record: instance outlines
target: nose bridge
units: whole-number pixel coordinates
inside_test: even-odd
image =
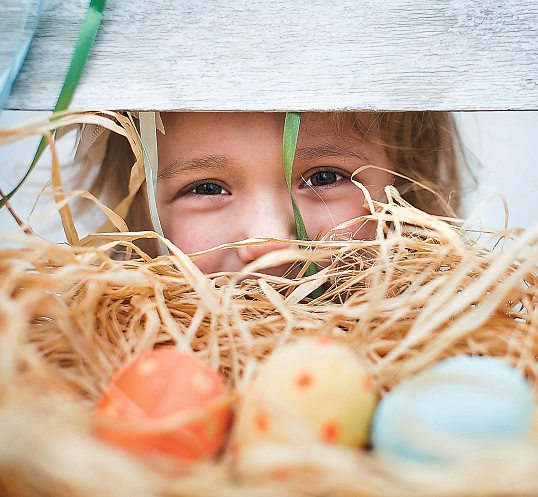
[[[249,209],[248,224],[245,228],[247,237],[252,238],[270,237],[279,238],[295,238],[295,225],[290,198],[288,194],[284,187],[267,189],[258,193],[247,207]]]

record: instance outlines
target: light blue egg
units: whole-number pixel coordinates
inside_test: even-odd
[[[532,389],[520,373],[502,360],[490,357],[462,356],[446,359],[399,385],[383,398],[374,416],[372,431],[372,443],[377,453],[385,456],[426,461],[442,461],[456,457],[469,448],[477,449],[492,444],[522,441],[529,437],[532,424],[534,401]]]

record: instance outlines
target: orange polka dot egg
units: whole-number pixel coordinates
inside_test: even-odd
[[[222,377],[193,355],[168,347],[146,352],[120,368],[110,382],[97,407],[98,413],[97,435],[105,441],[142,456],[165,455],[187,462],[206,459],[216,455],[224,443],[231,421],[231,408],[226,400],[226,390]]]
[[[253,382],[246,388],[239,408],[232,447],[236,449],[266,442],[287,443],[323,442],[354,447],[362,446],[367,442],[370,424],[377,398],[372,380],[354,354],[345,346],[331,340],[304,338],[277,349],[260,368]]]

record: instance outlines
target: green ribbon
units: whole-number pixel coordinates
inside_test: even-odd
[[[300,125],[300,114],[295,112],[287,112],[285,118],[283,138],[283,164],[286,182],[290,196],[296,228],[297,239],[306,241],[310,240],[307,232],[299,209],[293,196],[292,187],[292,178],[293,164],[297,143]],[[317,268],[315,264],[311,262],[303,275],[310,276],[317,273]],[[313,298],[317,298],[323,294],[322,288],[318,288],[309,295]]]
[[[84,19],[74,52],[63,86],[54,109],[54,113],[62,111],[68,108],[79,82],[88,59],[98,31],[101,23],[103,11],[107,0],[91,0],[88,10]],[[22,179],[15,188],[0,200],[0,209],[17,193],[35,167],[47,145],[47,140],[42,137],[32,162],[29,168]],[[51,133],[54,137],[55,130]],[[56,119],[52,116],[51,120]]]

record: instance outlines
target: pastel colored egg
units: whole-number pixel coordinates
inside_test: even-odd
[[[231,418],[231,409],[228,403],[218,401],[224,398],[226,390],[222,377],[193,355],[168,347],[145,353],[124,365],[111,380],[97,407],[100,418],[96,434],[105,441],[144,456],[154,454],[165,455],[184,460],[199,460],[213,457],[222,447],[229,429]]]
[[[376,402],[376,395],[372,380],[353,353],[345,346],[329,340],[304,338],[276,350],[261,367],[255,379],[245,391],[238,413],[233,448],[238,448],[265,442],[282,442],[287,443],[312,441],[355,446],[363,445],[367,441],[370,422]]]
[[[470,450],[480,450],[491,444],[496,445],[508,442],[525,441],[530,435],[533,419],[533,391],[521,374],[502,360],[490,357],[470,356],[461,356],[447,359],[433,366],[396,387],[383,398],[375,414],[373,423],[372,440],[375,451],[382,456],[434,462],[451,460]]]

